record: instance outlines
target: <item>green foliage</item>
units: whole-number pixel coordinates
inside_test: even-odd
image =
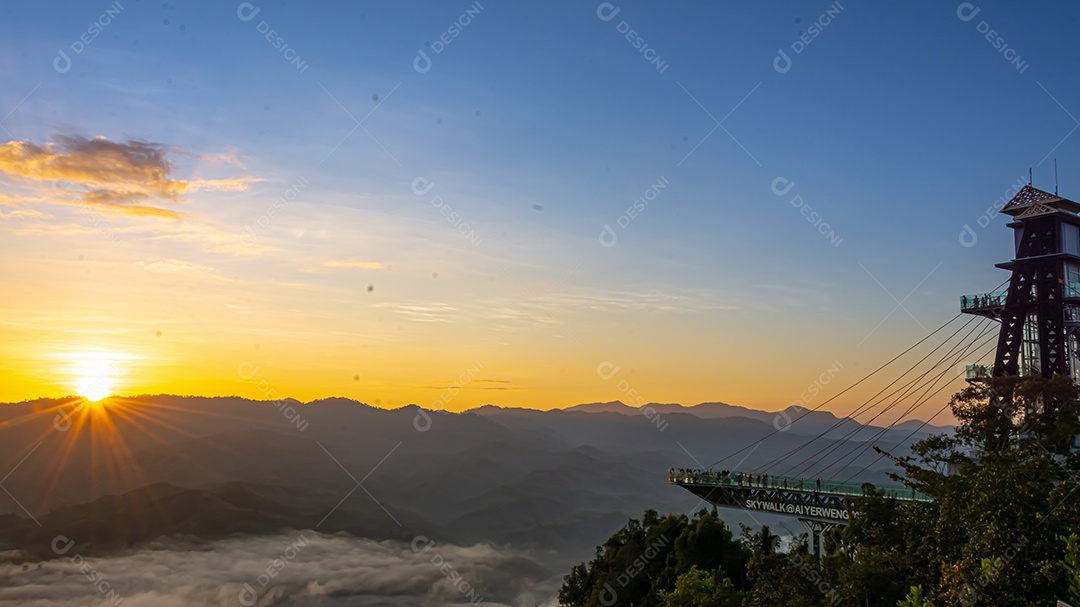
[[[911,587],[907,596],[897,604],[897,607],[933,607],[933,603],[924,596],[922,586],[920,585]]]
[[[1068,589],[1068,595],[1073,605],[1080,605],[1080,538],[1074,532],[1067,537],[1062,538],[1066,544],[1065,557],[1063,561],[1064,572]]]
[[[711,573],[701,570],[695,565],[688,571],[680,575],[677,580],[673,592],[661,591],[660,596],[664,607],[740,607],[742,601],[731,580],[725,577],[718,579],[720,571]]]

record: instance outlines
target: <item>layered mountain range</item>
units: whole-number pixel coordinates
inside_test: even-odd
[[[884,483],[892,464],[871,446],[902,455],[913,441],[951,429],[911,421],[889,428],[864,426],[828,413],[793,410],[770,413],[721,403],[628,405],[615,401],[542,411],[489,405],[458,413],[424,410],[414,406],[388,410],[341,398],[302,402],[154,395],[106,400],[92,407],[76,399],[47,399],[0,406],[0,560],[15,563],[49,562],[62,556],[56,545],[71,540],[84,557],[115,558],[140,550],[213,545],[247,539],[309,532],[331,547],[341,537],[407,546],[421,538],[448,546],[481,546],[512,558],[513,580],[522,575],[554,584],[573,564],[590,558],[596,545],[642,511],[689,512],[708,506],[689,493],[666,482],[670,467],[753,470],[815,438],[819,440],[769,470]],[[768,524],[800,532],[792,520],[730,510],[721,513],[731,526]]]

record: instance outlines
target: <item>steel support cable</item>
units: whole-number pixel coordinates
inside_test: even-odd
[[[939,349],[944,346],[944,344],[954,337],[968,325],[975,321],[974,317],[958,329],[941,344],[929,353],[889,384],[884,387],[871,397],[867,403],[859,407],[855,411],[834,423],[829,429],[808,441],[805,442],[782,456],[776,458],[765,465],[756,467],[754,471],[761,472],[770,467],[784,461],[789,457],[807,446],[816,440],[817,440],[849,421],[853,421],[853,417],[860,414],[866,410],[883,402],[919,379],[920,378],[910,381],[888,395],[878,400],[874,400],[890,387],[902,379],[926,359]],[[816,410],[828,402],[847,391],[847,389],[818,406],[811,410],[812,411]],[[1009,279],[999,284],[993,291],[996,291],[1009,282]],[[967,336],[971,334],[974,330],[974,327],[961,341],[960,343],[965,343]],[[938,332],[938,331],[949,323],[946,324],[932,332],[931,335]],[[796,419],[795,422],[803,417],[811,411],[808,412]],[[924,376],[933,370],[936,366],[922,375]],[[776,433],[776,431],[768,436],[766,436],[764,440]],[[951,320],[949,322],[959,317],[959,315]],[[857,433],[860,428],[854,431]],[[955,351],[955,346],[951,349]],[[912,347],[907,350],[910,351]]]
[[[944,373],[955,364],[950,359],[960,346],[965,347],[958,358],[965,356],[967,351],[971,349],[973,342],[968,340],[969,335],[980,325],[975,326],[955,345],[940,359],[927,370],[890,394],[886,399],[901,392],[891,403],[878,413],[865,424],[860,423],[846,434],[819,449],[803,461],[791,466],[779,474],[784,475],[792,474],[798,476],[829,457],[870,424],[877,420],[880,416],[892,409],[909,396],[922,390],[930,380],[923,381],[928,376],[947,363]],[[980,338],[985,334],[985,330],[976,338]]]
[[[928,353],[892,382],[881,389],[866,402],[850,414],[839,420],[823,432],[768,463],[767,467],[777,466],[848,422],[853,422],[857,425],[839,440],[844,441],[855,435],[867,426],[856,421],[854,417],[896,396],[892,404],[886,407],[884,411],[875,415],[871,422],[888,410],[911,391],[913,387],[916,392],[919,388],[916,384],[940,365],[944,359],[952,355],[956,348],[963,344],[978,325],[974,327],[949,349],[948,353],[928,370],[918,376],[914,377],[885,396],[877,398],[885,391],[905,377],[939,349],[943,347],[954,337],[976,319],[972,318],[949,337],[935,349]],[[809,457],[814,458],[830,447],[834,448],[841,443],[835,441],[831,444],[826,445]],[[785,475],[792,469],[802,464],[796,464],[778,474]]]
[[[880,429],[865,441],[861,442],[862,448],[858,445],[853,445],[848,452],[848,456],[839,458],[821,471],[822,476],[842,461],[859,458],[866,450],[877,442],[916,409],[925,404],[934,396],[938,394],[948,386],[947,379],[944,386],[928,394],[948,373],[949,368],[952,368],[967,358],[969,351],[984,346],[997,336],[991,335],[977,343],[973,343],[965,350],[958,355],[954,363],[945,368],[942,373],[937,376],[923,392],[913,404],[907,407],[902,414],[885,427]],[[981,339],[989,332],[985,331],[974,339]],[[823,457],[822,462],[827,458]],[[858,449],[858,453],[853,452]],[[842,443],[838,444],[848,446]]]
[[[988,325],[975,325],[933,365],[903,386],[884,398],[881,402],[902,391],[893,401],[865,423],[861,423],[842,437],[835,439],[831,445],[826,445],[810,456],[804,462],[792,466],[779,474],[786,475],[794,468],[799,468],[795,476],[805,472],[815,464],[825,460],[833,453],[845,446],[848,441],[883,415],[898,405],[911,395],[925,388],[929,390],[948,370],[957,364],[955,360],[962,360],[973,347],[979,347],[975,344],[993,327],[992,323]],[[927,386],[927,382],[923,380],[944,365],[945,369]],[[983,330],[972,340],[968,338],[981,326]],[[848,419],[860,413],[856,411]],[[961,353],[956,354],[959,348]],[[831,465],[824,469],[830,469]]]
[[[960,317],[964,313],[960,313],[908,348],[835,395],[827,399],[818,405],[805,411],[790,422],[793,424],[854,388],[872,377],[917,347]],[[752,442],[706,467],[711,468],[748,450],[782,431],[778,428],[761,439]]]
[[[859,453],[855,453],[853,459],[858,458],[864,454],[866,450],[875,445],[886,432],[879,431],[877,435],[871,440],[865,442],[859,450]],[[949,386],[949,382],[946,381],[943,386],[936,390],[932,393],[924,396],[922,400],[913,407],[908,407],[909,411],[917,407],[927,403],[931,399]],[[929,422],[923,422],[920,427],[906,436],[900,443],[901,444],[907,441],[926,425]],[[982,341],[978,347],[986,346],[989,343],[994,340],[995,336],[991,335]],[[992,345],[980,355],[980,360],[987,354],[994,351],[996,345]],[[933,417],[940,416],[948,406],[947,402],[941,409],[937,410]],[[874,460],[875,461],[871,463],[855,474],[859,475],[879,460]],[[893,422],[885,431],[891,430],[896,422]],[[832,469],[832,466],[828,467]],[[835,466],[834,462],[833,466]]]
[[[975,339],[983,341],[976,343],[971,343],[923,390],[923,394],[900,415],[896,420],[879,430],[866,441],[851,447],[846,455],[836,459],[833,463],[827,466],[819,474],[824,477],[828,471],[842,462],[848,460],[855,460],[880,439],[898,423],[905,419],[912,412],[924,404],[931,398],[949,386],[949,380],[939,388],[930,393],[938,383],[948,375],[949,370],[953,368],[967,357],[970,351],[985,345],[994,339],[995,335],[990,335],[983,339],[992,327],[988,327]]]
[[[952,403],[947,403],[939,409],[937,413],[922,423],[907,436],[900,444],[908,441],[923,428],[949,408]],[[844,481],[845,483],[849,482],[869,469],[885,456],[880,454],[877,458]],[[996,344],[984,352],[983,356],[987,355],[996,349]],[[939,388],[938,392],[942,391]]]
[[[877,399],[880,395],[905,377],[946,344],[977,319],[972,317],[949,336],[941,343],[906,370],[895,379],[881,389],[849,416],[839,419],[824,431],[761,466],[756,467],[756,470],[767,471],[768,468],[779,465],[797,453],[836,429],[850,421],[854,421],[851,417],[860,414],[864,408],[876,406],[879,402],[883,402],[911,383],[919,379],[915,378],[883,398]]]

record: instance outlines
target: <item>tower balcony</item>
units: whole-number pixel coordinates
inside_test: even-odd
[[[986,379],[992,376],[993,369],[990,365],[976,364],[972,364],[970,365],[966,365],[965,370],[966,380],[970,382],[978,381]]]
[[[1007,291],[999,291],[998,292],[970,295],[965,295],[960,298],[961,307],[960,305],[961,312],[971,314],[983,316],[996,319],[999,318],[1004,309],[1007,293]]]

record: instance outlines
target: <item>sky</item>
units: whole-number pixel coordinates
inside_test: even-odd
[[[454,2],[398,3],[170,2],[10,2],[0,20],[0,276],[0,402],[88,393],[234,395],[260,399],[344,396],[387,408],[413,403],[456,411],[489,403],[543,409],[619,399],[626,403],[719,401],[772,411],[794,403],[816,405],[957,315],[961,295],[989,291],[1009,277],[992,264],[1010,259],[1012,237],[997,209],[1034,172],[1034,186],[1053,191],[1056,158],[1062,196],[1080,198],[1080,58],[1072,44],[1080,10],[1074,3],[834,3]],[[864,393],[854,390],[828,405],[836,414],[854,411]],[[947,399],[948,390],[915,413],[933,415]]]

